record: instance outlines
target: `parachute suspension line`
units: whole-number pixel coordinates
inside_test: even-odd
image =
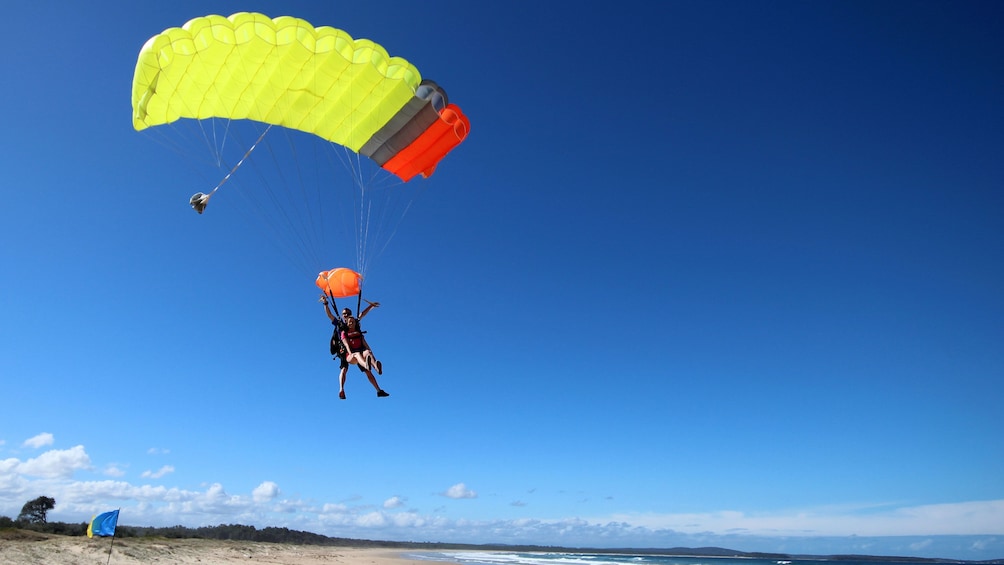
[[[226,183],[234,173],[244,162],[250,155],[270,130],[273,125],[269,124],[257,139],[244,154],[241,158],[224,177],[206,196],[207,199]]]
[[[217,126],[218,120],[214,119],[210,120],[212,127],[212,142],[209,148],[216,148],[216,166],[222,169],[223,163],[223,156],[226,149],[226,144],[230,137],[230,133],[232,120],[228,119],[225,122],[225,127],[219,128]]]
[[[394,225],[391,232],[384,238],[383,245],[375,252],[375,256],[378,257],[387,249],[397,232],[399,223]],[[400,214],[400,218],[402,221],[414,202],[414,196],[407,202],[403,210]]]
[[[261,198],[250,197],[249,201],[255,205],[264,224],[274,232],[277,241],[284,241],[285,245],[277,245],[277,250],[283,253],[292,264],[307,275],[316,273],[318,264],[312,231],[317,230],[310,211],[313,207],[303,187],[306,182],[301,160],[289,131],[279,128],[280,139],[271,136],[264,146],[272,162],[272,167],[266,167],[262,161],[257,159],[250,163],[259,174]],[[287,168],[292,168],[293,174],[287,174]],[[288,154],[282,151],[283,145],[288,150]],[[274,176],[268,173],[265,169],[270,169]]]
[[[360,228],[359,245],[357,261],[361,274],[365,275],[368,270],[367,258],[368,254],[372,209],[372,204],[368,201],[364,201],[364,190],[361,190],[361,203],[359,211],[360,213]]]
[[[364,278],[367,273],[366,259],[367,255],[367,244],[370,233],[369,227],[370,205],[366,194],[367,180],[363,177],[364,169],[359,154],[344,148],[344,152],[347,169],[351,172],[352,192],[352,199],[355,203],[354,209],[355,213],[352,219],[354,225],[353,230],[355,234],[356,269]]]
[[[347,241],[352,243],[355,254],[355,270],[365,277],[371,268],[389,247],[404,219],[424,188],[424,183],[414,182],[403,188],[404,182],[350,149],[339,146],[331,154],[337,157],[347,174],[348,183],[344,186],[347,208],[352,213],[344,216]]]
[[[233,174],[245,161],[263,139],[265,135],[272,127],[270,123],[265,129],[258,138],[224,177],[209,193],[196,192],[190,199],[190,204],[199,214],[203,213],[211,196],[228,181]],[[218,163],[222,156],[222,146],[215,157]],[[216,139],[216,132],[214,126],[213,133],[213,138]],[[229,121],[227,129],[229,131]]]

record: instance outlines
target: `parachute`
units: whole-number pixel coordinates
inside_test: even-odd
[[[226,17],[213,15],[192,19],[181,28],[170,28],[148,40],[141,50],[136,65],[132,91],[133,125],[137,131],[183,118],[202,119],[209,118],[248,119],[307,132],[349,148],[377,161],[381,166],[406,181],[418,174],[429,177],[441,159],[465,139],[471,124],[458,107],[449,103],[445,91],[432,81],[422,81],[418,69],[401,57],[390,57],[382,47],[368,39],[354,39],[344,31],[328,27],[315,28],[303,19],[285,16],[272,19],[257,13],[239,13]]]
[[[330,27],[315,27],[303,19],[287,16],[271,18],[262,14],[242,12],[230,16],[212,15],[192,19],[179,28],[174,26],[150,38],[139,52],[132,87],[133,127],[138,131],[168,129],[178,123],[193,120],[199,123],[203,140],[226,175],[210,191],[196,193],[189,202],[201,215],[212,195],[246,162],[274,125],[289,136],[297,131],[341,147],[370,162],[403,183],[431,176],[442,159],[468,137],[470,122],[436,82],[423,79],[417,67],[403,58],[389,55],[383,47],[367,39],[354,39],[347,32]],[[365,247],[373,230],[370,221],[388,215],[364,200],[378,183],[352,169],[349,176],[358,194],[335,203],[334,209],[355,206],[356,248]],[[308,175],[282,168],[279,175],[305,192]],[[249,122],[259,128],[246,140],[235,141],[239,124]],[[301,215],[312,221],[323,212],[311,201]],[[322,161],[314,147],[293,156],[299,159]],[[229,161],[221,156],[235,144],[242,148]],[[292,228],[276,227],[276,231],[298,229],[303,220],[285,220]],[[357,258],[356,271],[365,272],[364,258]],[[312,239],[295,233],[288,238],[298,242]],[[290,159],[273,155],[271,160],[285,165]],[[184,140],[177,144],[184,150],[195,144]],[[306,268],[318,273],[318,264]],[[289,216],[288,210],[276,215]]]

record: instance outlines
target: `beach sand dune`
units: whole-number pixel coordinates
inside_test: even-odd
[[[193,564],[208,565],[253,564],[298,565],[406,565],[411,562],[404,558],[401,552],[389,549],[359,548],[195,539],[140,538],[116,538],[113,545],[111,538],[93,538],[40,534],[26,532],[19,535],[0,537],[0,565],[86,565]],[[112,552],[109,561],[109,546]]]

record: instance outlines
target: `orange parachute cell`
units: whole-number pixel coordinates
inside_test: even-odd
[[[360,274],[348,268],[336,268],[318,274],[315,284],[328,296],[335,298],[344,298],[352,296],[356,296],[360,294],[360,283],[362,278]]]
[[[407,181],[419,173],[426,178],[431,175],[442,158],[466,138],[470,129],[470,121],[455,104],[448,104],[440,114],[439,119],[431,125],[407,147],[403,149],[383,164],[383,168]]]

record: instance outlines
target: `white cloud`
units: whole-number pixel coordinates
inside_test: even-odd
[[[982,551],[988,549],[990,546],[992,540],[985,539],[978,539],[973,541],[970,546],[970,549],[976,551]]]
[[[405,505],[405,499],[398,496],[394,496],[384,501],[383,508],[388,509],[398,508]]]
[[[358,525],[366,527],[381,527],[387,524],[386,516],[380,512],[370,512],[358,518],[357,523]]]
[[[54,436],[50,433],[41,433],[24,441],[23,446],[29,447],[37,449],[46,446],[53,445],[54,441]]]
[[[121,469],[118,465],[114,464],[109,464],[103,472],[104,475],[117,478],[121,477],[125,475],[125,471]]]
[[[909,546],[912,551],[922,551],[930,547],[934,543],[932,539],[925,539],[910,544]]]
[[[76,523],[110,507],[121,507],[133,524],[159,526],[181,524],[192,527],[225,523],[286,527],[329,535],[367,539],[562,545],[585,547],[631,547],[720,546],[739,550],[821,554],[848,553],[989,559],[1004,553],[1004,500],[977,501],[919,506],[867,505],[804,508],[770,512],[724,511],[680,514],[632,513],[547,519],[536,518],[527,511],[538,504],[520,505],[524,501],[498,500],[499,512],[509,514],[515,506],[522,516],[517,519],[474,519],[464,511],[484,512],[492,497],[477,505],[446,505],[420,514],[405,495],[382,498],[382,503],[363,495],[335,502],[283,497],[277,483],[262,480],[253,490],[231,496],[219,481],[198,490],[114,480],[81,481],[73,478],[77,470],[90,469],[90,460],[82,445],[66,450],[51,450],[25,462],[16,458],[0,459],[0,516],[15,516],[25,501],[42,493],[58,500],[51,519]],[[477,498],[477,494],[461,482],[439,494],[454,498]],[[127,464],[102,463],[105,475],[118,476]],[[147,471],[148,478],[165,475],[174,469],[167,465],[158,472]]]
[[[252,491],[252,497],[255,502],[267,502],[273,500],[281,493],[278,485],[271,481],[264,481]]]
[[[170,449],[152,447],[147,450],[147,453],[151,455],[161,455],[170,453]]]
[[[148,470],[143,472],[141,476],[145,478],[149,478],[158,479],[163,477],[168,474],[172,473],[176,470],[173,466],[169,465],[165,465],[156,471],[152,471]]]
[[[868,505],[799,509],[770,513],[747,513],[735,511],[677,514],[616,514],[597,519],[597,521],[612,521],[655,530],[666,529],[686,533],[712,532],[751,535],[820,536],[904,536],[1004,534],[1004,500],[902,507]]]
[[[455,499],[472,498],[476,498],[477,496],[476,492],[467,488],[464,483],[457,483],[449,488],[443,494],[444,496]]]
[[[35,458],[22,462],[15,459],[7,459],[8,463],[16,474],[36,477],[69,479],[75,471],[90,469],[90,459],[81,444],[67,450],[52,450],[44,453]]]

